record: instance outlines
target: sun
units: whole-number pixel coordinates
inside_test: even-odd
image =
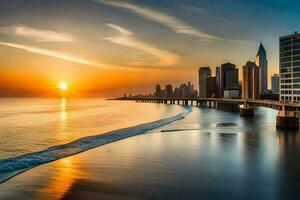
[[[66,91],[68,88],[68,84],[65,82],[60,82],[59,85],[59,89],[62,91]]]

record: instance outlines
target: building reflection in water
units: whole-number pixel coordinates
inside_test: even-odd
[[[284,130],[277,130],[278,143],[281,156],[287,156],[298,155],[300,152],[300,147],[299,149],[300,143],[299,130],[293,130],[295,131],[288,130],[290,131]]]

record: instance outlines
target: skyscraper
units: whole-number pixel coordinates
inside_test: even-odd
[[[220,78],[221,72],[220,71],[220,67],[216,67],[216,91],[215,95],[216,97],[220,97],[221,96],[220,93],[220,80],[221,76]]]
[[[271,84],[272,88],[271,86],[272,92],[272,93],[277,94],[279,94],[279,78],[278,74],[274,74],[271,78]]]
[[[162,92],[161,87],[158,83],[155,88],[155,92],[154,96],[157,97],[161,97],[162,96]]]
[[[243,75],[242,94],[242,98],[245,99],[258,99],[259,97],[259,68],[254,62],[248,61],[243,67]]]
[[[291,101],[300,101],[300,34],[296,32],[290,35],[284,36],[279,38],[280,46],[280,100]]]
[[[234,64],[230,63],[225,63],[221,65],[220,85],[220,96],[223,97],[224,97],[224,91],[227,90],[227,93],[231,93],[230,91],[238,91],[238,70]]]
[[[171,84],[169,84],[165,86],[165,96],[168,97],[173,97],[173,88]]]
[[[263,95],[267,93],[268,83],[268,64],[266,51],[261,42],[256,56],[256,63],[259,67],[259,81],[260,83],[259,88],[259,92],[262,96]]]
[[[210,67],[200,67],[199,70],[199,96],[204,98],[205,97],[207,96],[206,87],[207,76],[208,77],[212,76],[211,75],[211,71]]]
[[[217,93],[216,86],[216,77],[207,77],[206,84],[206,97],[216,97],[216,91]]]

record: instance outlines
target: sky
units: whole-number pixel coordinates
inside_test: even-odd
[[[267,52],[269,67],[269,80],[271,75],[279,72],[279,52],[278,41],[280,36],[287,35],[300,30],[300,2],[296,0],[144,0],[14,0],[0,0],[0,97],[29,97],[33,96],[50,97],[58,95],[58,84],[63,81],[68,83],[70,96],[87,97],[93,96],[108,97],[121,96],[125,93],[129,94],[148,93],[153,92],[156,83],[163,85],[170,83],[174,86],[190,80],[198,89],[198,67],[203,66],[211,66],[214,73],[214,68],[226,62],[235,63],[240,70],[241,79],[242,66],[249,60],[254,61],[260,42],[262,42]]]

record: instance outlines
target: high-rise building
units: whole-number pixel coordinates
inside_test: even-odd
[[[220,80],[221,76],[220,78],[221,72],[220,71],[220,67],[216,67],[216,88],[215,97],[220,97],[221,96],[220,93]]]
[[[171,84],[169,84],[165,86],[165,96],[168,97],[173,97],[173,88]]]
[[[272,93],[277,94],[279,94],[279,78],[278,74],[274,74],[271,78],[271,84],[272,88],[271,86]]]
[[[177,88],[174,90],[174,93],[179,94],[181,98],[182,97],[189,97],[194,98],[198,96],[198,94],[197,90],[195,90],[193,85],[192,85],[189,81],[187,85],[186,83],[181,84],[179,88],[178,87],[178,91],[175,91]]]
[[[290,35],[284,36],[279,38],[280,46],[280,100],[291,101],[300,101],[300,34],[296,32]]]
[[[206,97],[210,98],[212,97],[216,97],[217,88],[216,85],[216,77],[207,77],[206,84]]]
[[[243,75],[242,94],[242,98],[245,99],[258,99],[259,97],[259,68],[254,62],[248,61],[243,67]]]
[[[220,96],[223,97],[224,97],[224,91],[227,90],[226,94],[235,94],[238,89],[238,70],[234,64],[230,63],[225,63],[221,65],[220,84]]]
[[[211,75],[211,71],[210,67],[200,67],[199,70],[199,96],[205,98],[207,94],[206,89],[206,83],[207,77],[210,77]]]
[[[161,97],[162,96],[162,92],[161,87],[158,83],[155,88],[155,92],[154,96],[157,97]]]
[[[268,64],[266,51],[261,42],[256,56],[256,63],[259,67],[259,80],[260,84],[259,87],[259,91],[260,95],[263,95],[267,93],[268,85]]]

